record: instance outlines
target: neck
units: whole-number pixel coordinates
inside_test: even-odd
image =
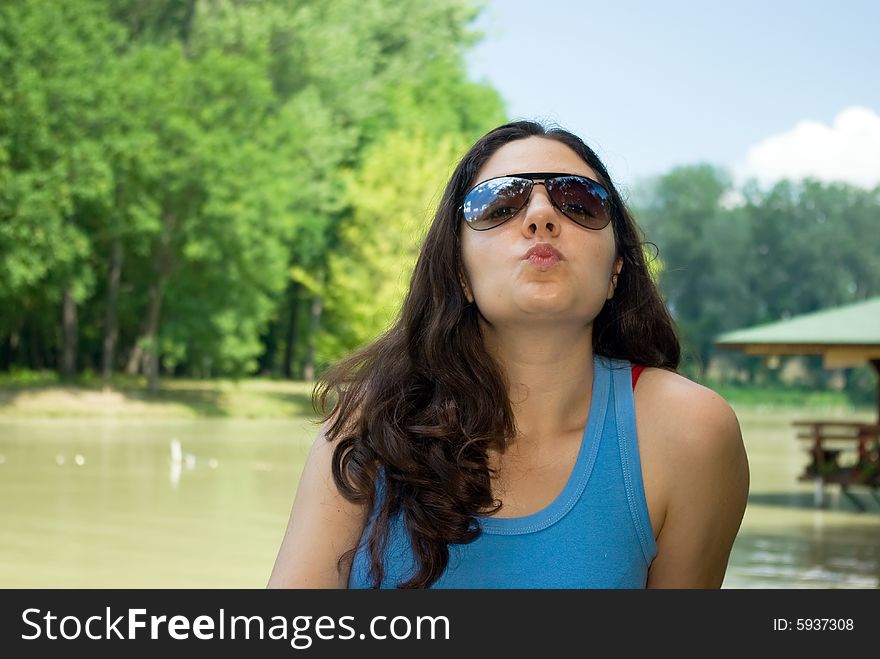
[[[509,382],[508,394],[511,401],[519,434],[517,439],[532,442],[552,441],[564,433],[582,429],[585,425],[592,393],[593,371],[592,325],[543,324],[500,328],[483,323],[482,330],[487,349],[501,367]]]

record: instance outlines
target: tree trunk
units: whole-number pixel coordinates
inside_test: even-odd
[[[126,374],[132,376],[136,375],[139,371],[143,355],[143,348],[138,338],[129,353],[129,356],[125,370]]]
[[[297,322],[299,307],[299,285],[296,281],[291,281],[288,291],[287,299],[289,305],[287,326],[286,330],[285,347],[283,363],[283,376],[288,379],[294,379],[294,375],[292,369],[292,363],[297,337]]]
[[[9,335],[7,340],[3,343],[5,344],[3,352],[2,362],[0,366],[4,370],[10,370],[12,365],[16,363],[17,354],[21,343],[21,338],[20,333],[22,324],[18,323],[18,329],[13,330]]]
[[[714,346],[711,344],[704,344],[699,351],[698,376],[700,382],[705,382],[711,363],[714,352]]]
[[[275,358],[277,350],[277,346],[278,320],[273,320],[268,323],[265,333],[261,333],[260,341],[264,347],[261,355],[258,360],[258,371],[261,377],[270,377],[276,373],[275,362]]]
[[[117,303],[123,256],[121,239],[117,236],[113,242],[110,267],[108,275],[108,288],[104,324],[104,331],[102,357],[102,376],[105,382],[112,376],[116,341],[118,335],[117,312]]]
[[[171,238],[176,218],[172,215],[166,218],[167,231],[162,237],[155,262],[155,268],[156,276],[150,288],[149,297],[150,301],[145,326],[144,336],[146,340],[145,368],[150,390],[154,392],[158,391],[159,385],[160,354],[158,342],[159,323],[164,292],[171,270]]]
[[[62,328],[63,342],[60,369],[62,378],[71,378],[76,374],[77,348],[77,312],[76,303],[71,294],[69,285],[63,291],[62,312]]]
[[[13,352],[13,343],[17,340],[15,333],[13,333],[4,339],[2,345],[0,348],[0,370],[10,370]]]
[[[43,370],[46,364],[50,363],[50,367],[60,371],[60,364],[57,354],[54,349],[54,342],[47,345],[47,341],[43,338],[43,333],[26,324],[24,330],[22,345],[27,347],[28,357],[25,363],[31,368],[35,370]]]
[[[165,284],[165,277],[161,275],[151,284],[149,295],[150,301],[145,325],[144,340],[145,338],[144,372],[148,379],[148,384],[150,391],[155,392],[159,389],[159,357],[158,332],[161,307]]]
[[[154,278],[150,285],[147,314],[138,340],[132,349],[126,369],[127,373],[133,375],[137,373],[139,364],[142,364],[144,373],[147,377],[149,389],[154,392],[159,389],[159,372],[160,358],[158,340],[159,325],[164,291],[172,269],[171,244],[176,225],[176,216],[172,213],[166,213],[163,218],[165,226],[154,254],[153,261]]]
[[[312,299],[311,308],[311,315],[310,330],[308,338],[307,349],[303,372],[303,376],[305,380],[310,381],[314,380],[315,374],[315,339],[320,327],[320,321],[322,310],[322,296],[315,294]]]

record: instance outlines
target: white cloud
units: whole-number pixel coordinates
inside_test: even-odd
[[[843,110],[834,119],[830,126],[814,121],[801,121],[790,131],[772,136],[749,148],[744,162],[734,166],[735,177],[740,182],[751,177],[757,178],[763,185],[771,184],[783,178],[796,179],[811,177],[826,181],[843,181],[865,187],[872,187],[880,182],[880,115],[866,107],[854,106]]]

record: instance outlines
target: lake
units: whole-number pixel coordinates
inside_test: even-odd
[[[263,588],[268,579],[287,521],[299,474],[318,427],[309,419],[39,419],[0,419],[0,587]],[[880,503],[863,490],[854,492],[869,510],[861,512],[834,488],[828,487],[826,508],[815,508],[812,484],[796,482],[807,458],[803,443],[796,442],[790,421],[814,414],[749,408],[738,412],[751,464],[751,491],[745,518],[732,552],[723,588],[877,588],[880,584]]]

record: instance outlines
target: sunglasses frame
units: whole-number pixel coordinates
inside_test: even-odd
[[[465,219],[465,223],[474,231],[487,231],[502,225],[511,219],[528,205],[534,185],[544,185],[546,190],[545,181],[563,177],[571,177],[587,180],[591,186],[596,186],[606,194],[602,204],[608,221],[600,227],[592,227],[582,224],[567,214],[557,203],[549,191],[547,196],[554,208],[581,227],[591,230],[598,231],[604,229],[611,221],[610,191],[601,183],[585,175],[561,172],[529,172],[508,174],[490,178],[480,182],[473,186],[465,193],[463,201],[458,210],[464,215],[464,205],[468,197],[474,190],[488,182],[506,178],[516,178],[530,181],[531,187],[524,203],[517,211],[498,224],[482,229],[477,228]]]

